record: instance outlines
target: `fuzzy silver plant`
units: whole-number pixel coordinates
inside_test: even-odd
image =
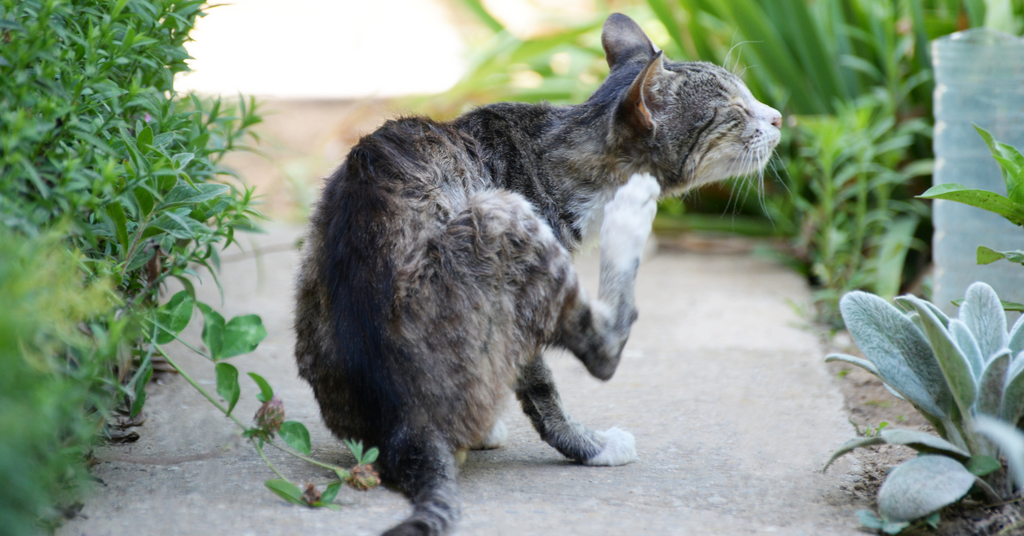
[[[1014,426],[1024,417],[1024,315],[1008,331],[1005,313],[995,290],[981,281],[969,287],[956,318],[949,318],[931,303],[910,295],[894,299],[903,311],[872,294],[857,291],[846,294],[840,302],[841,315],[864,358],[843,354],[830,354],[825,362],[840,361],[861,367],[880,378],[892,394],[911,403],[933,426],[941,438],[921,431],[885,429],[875,436],[853,439],[840,447],[826,465],[855,448],[880,444],[904,444],[924,454],[899,466],[889,474],[879,491],[880,517],[877,528],[893,533],[955,501],[959,500],[974,486],[992,502],[1013,492],[1000,482],[994,484],[981,478],[1002,467],[997,460],[999,450],[978,427],[979,420],[1000,420]]]

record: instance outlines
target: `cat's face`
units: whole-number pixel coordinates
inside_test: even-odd
[[[631,74],[643,66],[632,82],[617,115],[625,142],[643,150],[639,157],[660,178],[664,193],[677,195],[699,185],[732,177],[760,174],[780,139],[781,113],[757,101],[740,78],[722,68],[705,62],[668,62],[630,18],[616,14],[609,18],[604,30],[603,41],[613,75],[619,70]]]

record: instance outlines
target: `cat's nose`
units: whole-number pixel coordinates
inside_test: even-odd
[[[782,122],[782,116],[779,111],[769,106],[759,102],[756,102],[755,106],[755,114],[761,119],[781,130]]]

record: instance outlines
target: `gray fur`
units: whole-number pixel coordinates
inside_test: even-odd
[[[414,514],[387,534],[442,534],[450,530],[459,513],[456,453],[484,442],[495,425],[507,393],[512,389],[541,437],[568,458],[584,463],[628,463],[633,441],[625,432],[593,432],[564,412],[541,350],[551,345],[570,349],[594,376],[606,380],[614,374],[636,313],[632,296],[640,249],[649,230],[656,192],[679,193],[706,182],[760,171],[778,139],[779,113],[756,102],[736,76],[707,63],[668,63],[631,19],[615,13],[605,25],[603,40],[612,73],[587,103],[566,107],[503,103],[477,109],[447,124],[416,117],[391,121],[362,139],[328,181],[312,217],[297,287],[296,354],[300,375],[311,384],[326,425],[337,437],[360,439],[381,449],[378,467],[385,481],[403,490],[413,500]],[[596,300],[589,298],[577,279],[570,255],[601,229],[601,280]]]

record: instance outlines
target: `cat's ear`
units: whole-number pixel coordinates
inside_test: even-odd
[[[661,108],[661,100],[655,91],[655,84],[665,71],[663,64],[664,56],[659,50],[634,80],[626,94],[625,100],[621,103],[628,121],[641,131],[649,131],[655,129],[655,121],[654,116]]]
[[[633,59],[637,59],[643,62],[647,62],[659,51],[653,43],[636,22],[629,17],[619,13],[613,13],[607,18],[602,31],[602,45],[605,51],[609,69]]]

